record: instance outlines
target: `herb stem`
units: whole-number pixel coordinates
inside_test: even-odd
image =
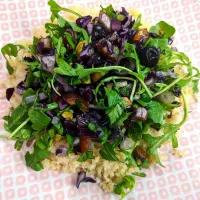
[[[183,90],[182,88],[181,92],[184,105],[183,109],[184,111],[184,116],[182,120],[179,124],[176,125],[180,127],[186,122],[186,121],[188,117],[188,105],[185,95],[183,91]]]
[[[52,88],[55,92],[57,94],[60,96],[62,95],[55,89],[54,85],[54,81],[56,73],[54,73],[53,78],[51,80],[51,84]]]
[[[166,87],[154,94],[153,97],[155,97],[170,89],[170,88],[182,79],[184,79],[182,78],[186,76],[186,74],[183,75],[179,77],[179,78],[175,80]]]
[[[130,97],[130,101],[133,102],[133,97],[135,92],[137,81],[135,79],[134,81],[131,94]]]
[[[125,77],[121,76],[123,77],[117,76],[113,76],[106,78],[100,81],[101,82],[97,85],[96,90],[96,94],[95,99],[97,103],[98,101],[97,94],[100,87],[102,85],[106,82],[108,82],[112,80],[120,79],[134,81],[134,79],[129,77]]]
[[[8,139],[10,139],[23,127],[28,123],[30,119],[29,118],[25,120],[21,125],[16,128],[14,132],[13,132],[9,135]]]
[[[145,84],[143,80],[139,77],[138,73],[134,72],[131,70],[125,67],[119,66],[111,66],[107,67],[103,67],[95,68],[85,69],[83,73],[79,74],[79,79],[81,79],[90,74],[96,72],[107,72],[111,70],[117,70],[119,71],[124,70],[126,71],[131,75],[135,77],[139,80],[146,91],[150,98],[152,98],[152,96],[151,92]]]
[[[51,7],[51,12],[56,11],[60,11],[61,10],[75,15],[78,17],[82,17],[83,16],[78,13],[69,9],[65,8],[62,7],[62,9],[58,9],[54,8]]]

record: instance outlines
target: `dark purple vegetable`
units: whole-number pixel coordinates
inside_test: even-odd
[[[140,63],[145,66],[148,67],[150,67],[151,68],[156,66],[158,62],[160,57],[160,53],[158,49],[154,47],[146,46],[148,47],[143,48],[139,54]]]
[[[51,123],[54,124],[58,124],[60,120],[57,116],[54,116],[52,119]]]
[[[55,117],[54,116],[54,112],[51,110],[47,111],[46,110],[46,114],[51,118]]]
[[[70,86],[67,82],[63,76],[57,76],[56,79],[59,83],[63,86],[64,92],[72,92],[74,90],[73,86]]]
[[[169,38],[168,39],[168,44],[171,45],[173,43],[174,39],[175,38],[171,37]]]
[[[79,128],[80,131],[79,136],[90,136],[92,138],[96,138],[97,136],[97,134],[93,131],[92,131],[88,128]]]
[[[59,110],[64,110],[69,104],[61,97],[58,102],[58,106]]]
[[[86,172],[82,171],[78,172],[78,174],[76,183],[76,187],[79,188],[80,184],[84,179],[85,177],[86,179]]]
[[[144,80],[145,84],[148,86],[149,86],[153,85],[156,81],[156,76],[155,71],[151,71],[153,72],[150,72]]]
[[[138,160],[142,162],[144,162],[148,157],[148,155],[146,151],[140,147],[136,147],[133,153],[133,156],[136,161],[138,161]]]
[[[13,94],[15,89],[13,88],[8,88],[6,91],[6,99],[9,101],[11,98]]]
[[[79,90],[81,95],[85,97],[84,98],[89,102],[92,102],[93,98],[93,94],[92,91],[91,86],[85,86],[87,87],[82,88],[84,87],[80,87]]]
[[[89,15],[87,16],[81,17],[76,20],[76,24],[80,27],[82,28],[86,28],[86,27],[91,20],[93,18]]]
[[[99,40],[105,37],[106,37],[107,33],[107,32],[103,25],[101,24],[95,24],[93,28],[92,35],[92,40],[98,41]]]
[[[35,58],[33,57],[29,57],[25,56],[24,59],[24,61],[29,62],[34,62],[35,60]]]
[[[56,59],[55,56],[55,51],[52,47],[51,40],[50,38],[41,38],[39,41],[38,45],[36,46],[37,52],[37,57],[41,64],[43,69],[44,70],[52,73],[54,68]]]
[[[131,28],[128,32],[128,40],[131,44],[133,41],[132,40],[134,36],[137,31],[135,30],[131,30]]]
[[[96,180],[90,177],[85,177],[83,181],[84,182],[96,183]]]
[[[77,35],[75,31],[71,28],[66,28],[68,29],[65,29],[63,33],[63,38],[62,36],[64,44],[64,45],[68,51],[72,49],[72,48],[67,39],[65,34],[68,33],[71,35],[72,39],[72,40],[76,45],[77,39]]]
[[[124,20],[122,22],[122,28],[120,32],[120,34],[121,36],[129,33],[129,32],[133,25],[135,21],[135,20],[132,19],[132,16],[128,15],[129,16],[126,16]]]
[[[89,35],[91,35],[93,31],[94,25],[93,23],[88,23],[87,26],[87,30]]]
[[[56,56],[54,55],[50,56],[45,56],[39,57],[38,55],[38,58],[40,61],[42,65],[43,70],[53,73],[53,68],[54,70],[56,60]]]
[[[78,189],[82,181],[83,182],[87,182],[96,183],[96,179],[95,181],[94,179],[90,177],[86,177],[86,172],[85,172],[82,170],[79,172],[78,173],[76,184],[76,186]]]
[[[91,112],[84,113],[80,115],[77,115],[76,117],[77,125],[80,129],[81,126],[81,128],[88,127],[89,122],[90,123],[95,124],[99,123],[99,122],[102,118],[102,117],[99,113],[95,111],[91,111]]]
[[[45,56],[50,56],[54,55],[55,51],[56,50],[52,48],[51,39],[49,38],[42,38],[38,41],[40,42],[36,45],[37,53],[42,55]]]
[[[108,124],[109,122],[109,120],[107,119],[102,119],[104,120],[99,120],[99,124],[100,126],[104,126]]]
[[[159,35],[155,33],[149,32],[149,36],[152,38],[156,38],[161,37]]]
[[[42,101],[48,99],[48,97],[44,92],[40,92],[38,95],[39,102],[40,101]]]
[[[180,88],[176,87],[175,87],[174,91],[174,95],[177,97],[180,97],[181,96],[181,92]]]
[[[32,139],[27,140],[26,145],[27,147],[31,147],[31,144],[32,146],[35,141],[35,138],[30,138]]]
[[[141,107],[139,107],[135,109],[131,117],[131,120],[138,121],[146,121],[148,113],[148,112],[145,108]]]
[[[97,54],[95,53],[92,55],[91,56],[87,63],[87,66],[90,67],[93,65],[97,67],[98,66],[102,65],[106,62]]]
[[[71,135],[71,136],[75,137],[79,136],[79,130],[77,128],[76,123],[71,120],[65,120],[63,123],[64,132],[67,134]]]
[[[117,57],[114,51],[114,49],[111,43],[111,42],[106,39],[103,39],[99,40],[99,41],[97,45],[97,48],[101,56],[112,61],[116,61],[117,59]]]
[[[177,52],[178,51],[177,47],[171,47],[172,50]]]
[[[119,20],[113,19],[111,21],[111,27],[112,31],[119,31],[122,27],[121,22]]]
[[[61,157],[65,157],[68,149],[66,146],[62,145],[57,148],[59,149],[56,149],[55,155]]]
[[[84,45],[82,51],[80,53],[80,60],[84,62],[82,63],[85,63],[86,64],[94,53],[94,48],[90,45]]]
[[[47,104],[45,103],[41,103],[40,106],[42,108],[48,108]]]
[[[103,25],[108,32],[111,32],[111,20],[109,16],[102,10],[101,10],[99,14],[99,23],[103,24]]]
[[[125,17],[129,15],[129,14],[124,7],[122,7],[122,11],[119,13],[121,14],[125,16]]]
[[[17,86],[15,89],[15,92],[21,95],[27,90],[27,88],[24,81],[21,81]]]

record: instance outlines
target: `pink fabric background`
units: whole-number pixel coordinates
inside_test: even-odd
[[[200,200],[200,105],[192,101],[190,107],[193,111],[184,127],[183,127],[179,141],[179,149],[183,150],[187,152],[187,156],[183,158],[177,158],[169,154],[170,148],[166,147],[161,149],[161,153],[167,155],[164,164],[167,168],[154,167],[147,171],[148,176],[144,179],[138,178],[135,190],[125,199],[130,200]],[[0,140],[0,200],[61,200],[71,199],[76,200],[105,200],[118,199],[116,196],[103,193],[96,184],[82,184],[78,191],[74,185],[76,176],[72,175],[68,175],[57,172],[49,171],[42,171],[37,173],[29,169],[25,166],[20,153],[14,150],[13,143]],[[84,6],[92,8],[103,4],[107,4],[111,3],[119,7],[123,6],[127,8],[134,7],[141,9],[146,19],[151,23],[156,22],[163,19],[175,26],[177,30],[175,43],[179,50],[186,52],[190,57],[194,65],[200,67],[200,1],[196,0],[106,0],[102,1],[82,0],[57,0],[58,3],[64,6],[75,4],[80,4]],[[49,10],[47,4],[48,0],[0,0],[0,47],[9,42],[14,42],[22,38],[31,38],[33,28],[42,24],[49,18]],[[10,104],[5,100],[0,99],[0,118],[5,114]],[[5,62],[0,54],[0,79],[5,78]],[[0,120],[0,132],[4,134],[3,125],[3,120]],[[4,91],[0,87],[0,97]]]

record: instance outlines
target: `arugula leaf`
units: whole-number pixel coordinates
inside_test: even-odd
[[[192,81],[193,85],[192,90],[193,88],[193,93],[198,93],[199,91],[199,87],[198,86],[199,80],[194,80]]]
[[[139,60],[137,52],[136,54],[136,49],[134,45],[127,43],[125,45],[125,49],[126,51],[122,54],[126,57],[131,57],[136,60],[136,65],[137,73],[138,73],[140,78],[144,79],[144,75],[142,71],[141,70],[140,60]]]
[[[109,91],[106,87],[105,90],[108,100],[108,104],[109,108],[106,111],[106,115],[107,113],[110,120],[111,125],[112,124],[122,115],[123,109],[124,108],[126,107],[124,101],[116,91],[112,90]]]
[[[119,152],[122,152],[124,154],[125,158],[125,163],[129,166],[137,166],[137,164],[135,160],[133,158],[131,154],[127,151],[123,150],[119,150]]]
[[[156,152],[155,155],[156,163],[160,165],[161,167],[165,168],[165,166],[161,163],[160,158],[158,154],[158,152]]]
[[[64,27],[66,22],[64,18],[61,16],[59,16],[58,18],[58,22],[57,20],[59,26],[62,27]]]
[[[62,75],[73,76],[77,76],[76,70],[78,69],[71,68],[73,67],[69,65],[64,59],[60,58],[58,58],[56,62],[57,62],[58,66],[58,67],[54,69],[54,72]],[[81,67],[82,67],[82,65],[78,65]]]
[[[95,124],[89,123],[88,126],[88,128],[92,131],[96,132],[97,130],[97,125]]]
[[[164,49],[168,48],[168,39],[166,38],[151,38],[146,42],[145,46],[153,46],[157,48],[160,48],[162,50],[166,50]]]
[[[175,133],[174,134],[173,133],[171,137],[172,141],[172,144],[173,148],[177,148],[178,146],[178,140]]]
[[[120,117],[119,117],[115,123],[115,125],[119,127],[124,125],[124,123],[129,117],[132,113],[131,112],[127,113],[128,112],[123,112]]]
[[[68,42],[73,49],[75,48],[75,45],[72,39],[72,38],[71,34],[70,34],[66,32],[65,35]]]
[[[15,71],[14,70],[8,61],[6,61],[6,67],[9,74],[9,75],[13,75],[11,74]]]
[[[106,114],[107,114],[110,120],[111,125],[112,124],[115,123],[118,118],[122,115],[123,111],[122,107],[118,104],[106,110]]]
[[[100,154],[103,159],[113,161],[117,161],[121,162],[118,158],[115,151],[114,150],[112,144],[109,144],[107,141],[104,145],[104,149],[99,151]]]
[[[68,147],[67,154],[73,153],[73,147],[74,139],[71,135],[67,134],[66,136],[67,144],[68,142]]]
[[[134,177],[129,175],[128,177],[128,175],[124,177],[122,181],[122,182],[119,183],[115,185],[114,189],[114,193],[119,194],[117,195],[121,195],[121,199],[122,199],[131,191],[132,191],[135,185],[135,179]],[[126,191],[128,188],[128,193],[126,193]]]
[[[82,33],[84,40],[87,40],[89,43],[89,37],[87,31],[84,29],[79,27],[75,22],[67,21],[67,22],[75,32],[79,32]]]
[[[62,7],[57,4],[54,0],[49,0],[48,4],[50,7],[50,9],[53,15],[51,18],[52,19],[53,19],[59,15],[57,14],[61,11],[69,12],[70,13],[75,15],[79,17],[83,17],[81,15],[67,8]]]
[[[142,25],[141,22],[141,15],[142,17],[141,13],[137,18],[132,28],[133,29],[137,29]]]
[[[142,172],[135,172],[131,174],[137,176],[142,177],[146,177],[146,174]]]
[[[116,91],[112,90],[107,90],[109,89],[105,87],[105,89],[104,87],[108,100],[108,106],[110,107],[114,106],[122,101],[122,98],[121,97]]]
[[[23,146],[23,141],[22,141],[18,139],[19,140],[16,140],[14,147],[17,151],[21,150],[22,144]]]
[[[41,111],[37,110],[30,109],[28,113],[30,120],[32,123],[32,128],[35,130],[41,130],[48,126],[50,124],[51,120],[48,116]]]
[[[82,162],[83,162],[89,159],[94,159],[95,158],[92,151],[85,151],[87,152],[83,152],[79,158],[78,157],[77,161]]]
[[[156,154],[157,153],[157,149],[160,148],[163,143],[172,137],[172,135],[176,133],[178,128],[177,126],[170,125],[170,129],[164,133],[164,135],[158,137],[154,137],[148,134],[145,134],[142,136],[143,140],[147,142],[148,144],[147,153],[150,155]]]
[[[50,152],[46,151],[48,150],[42,149],[40,149],[35,143],[34,148],[34,152],[32,153],[27,152],[25,156],[26,164],[29,167],[36,171],[39,171],[43,169],[43,167],[41,163],[40,162],[46,158],[48,158],[50,156]]]
[[[115,10],[114,9],[112,5],[110,3],[110,5],[105,8],[104,8],[101,6],[100,6],[103,11],[110,17],[112,18],[116,18]]]
[[[6,63],[7,69],[10,75],[14,72],[14,70],[10,64],[6,57],[6,55],[10,57],[11,56],[17,57],[18,53],[18,52],[20,49],[24,49],[30,51],[31,53],[31,50],[27,47],[23,45],[16,45],[9,43],[8,44],[3,47],[2,46],[1,52],[4,57],[7,61]]]
[[[168,38],[173,36],[176,30],[175,28],[164,21],[160,21],[160,22],[150,28],[150,32],[151,32],[155,33],[159,35],[161,30],[162,32],[163,30],[163,37]]]
[[[101,138],[102,142],[100,143],[105,144],[106,143],[108,138],[111,133],[111,131],[106,128],[108,127],[103,127],[102,129],[104,134],[103,135]]]
[[[13,132],[14,131],[28,118],[27,111],[27,106],[24,104],[22,104],[19,106],[14,110],[12,112],[11,116],[8,121],[8,128],[9,132]]]
[[[163,120],[163,114],[164,110],[162,106],[162,105],[155,101],[151,101],[148,105],[149,109],[148,110],[148,117],[150,120],[151,118],[154,123],[162,124]]]

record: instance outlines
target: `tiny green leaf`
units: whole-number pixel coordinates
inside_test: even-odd
[[[157,33],[155,34],[160,34],[160,31],[163,31],[163,37],[168,38],[173,36],[176,30],[175,29],[175,28],[164,21],[160,21],[160,22],[150,28],[150,32]]]
[[[92,151],[85,151],[87,152],[83,152],[77,160],[77,161],[82,162],[83,162],[90,159],[94,159],[95,158]]]

